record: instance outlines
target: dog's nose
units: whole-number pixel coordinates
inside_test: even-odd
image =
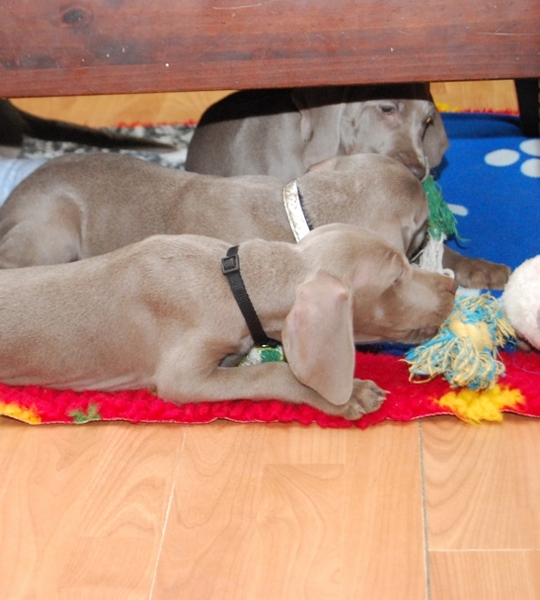
[[[457,282],[455,278],[447,274],[437,273],[438,279],[438,289],[441,290],[447,291],[455,295],[459,287]]]
[[[425,178],[426,174],[426,170],[425,166],[420,164],[421,163],[414,163],[416,164],[412,164],[406,165],[413,174],[421,181]]]
[[[395,158],[410,170],[415,176],[415,177],[421,181],[426,177],[427,173],[426,165],[421,162],[417,157],[412,155],[408,153],[398,153]]]

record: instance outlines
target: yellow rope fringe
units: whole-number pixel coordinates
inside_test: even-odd
[[[453,311],[441,326],[438,333],[429,341],[412,349],[405,354],[405,359],[409,364],[410,382],[419,382],[417,376],[421,377],[420,382],[429,380],[438,375],[443,375],[452,387],[468,387],[474,390],[491,388],[505,371],[504,365],[498,358],[498,349],[514,338],[513,328],[502,312],[499,303],[491,294],[486,293],[476,297],[463,297],[457,299]]]

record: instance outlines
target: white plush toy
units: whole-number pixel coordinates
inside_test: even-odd
[[[511,323],[517,334],[540,351],[540,254],[525,261],[514,270],[505,287],[501,300],[503,312]]]

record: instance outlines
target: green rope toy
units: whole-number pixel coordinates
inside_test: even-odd
[[[451,271],[443,269],[442,265],[444,248],[444,242],[451,236],[461,241],[457,231],[457,222],[454,215],[443,198],[440,186],[431,174],[422,184],[427,201],[429,210],[428,225],[428,241],[420,256],[419,266],[423,269],[448,275],[453,276]]]
[[[251,348],[248,354],[243,358],[239,364],[239,366],[248,366],[268,362],[286,362],[282,345],[278,345],[274,347],[263,347],[255,346]]]
[[[457,222],[455,216],[452,212],[443,198],[440,185],[435,181],[434,177],[430,175],[422,184],[427,200],[429,212],[429,216],[428,221],[430,234],[438,240],[444,235],[447,239],[450,235],[458,237],[457,230]]]
[[[498,300],[488,292],[477,296],[458,296],[451,314],[442,324],[437,335],[426,343],[410,350],[405,356],[405,361],[409,363],[410,379],[415,382],[415,376],[422,376],[424,381],[442,374],[452,387],[467,387],[476,390],[492,388],[498,377],[504,373],[504,365],[498,358],[498,348],[508,343],[514,343],[515,334],[510,323],[502,313]],[[440,187],[431,175],[423,184],[429,208],[429,241],[420,258],[420,268],[454,276],[442,267],[443,243],[450,235],[461,241],[457,231],[457,225],[455,217],[442,197]]]

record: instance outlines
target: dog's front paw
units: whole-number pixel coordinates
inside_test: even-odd
[[[356,420],[364,415],[375,411],[380,408],[386,397],[386,392],[377,386],[373,381],[367,380],[353,379],[353,391],[350,399],[343,407],[343,411],[342,416],[350,420]]]
[[[498,290],[503,289],[509,278],[511,271],[509,267],[503,264],[495,263],[481,259],[470,258],[462,256],[456,263],[453,268],[457,282],[460,286],[475,289],[491,289]]]
[[[470,288],[479,289],[491,289],[498,290],[503,289],[509,278],[511,270],[508,266],[479,259],[470,259],[461,263],[456,273],[456,279],[459,285]]]

